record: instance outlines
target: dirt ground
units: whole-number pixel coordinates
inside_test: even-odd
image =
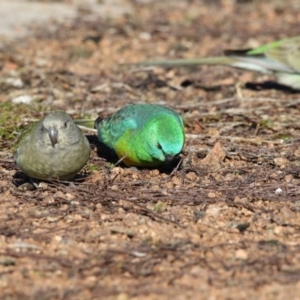
[[[0,53],[0,299],[118,299],[300,299],[300,93],[275,84],[273,77],[219,66],[188,69],[127,67],[120,64],[153,59],[209,56],[220,55],[224,49],[253,47],[281,38],[299,35],[300,9],[299,0],[273,1],[230,0],[152,1],[131,0],[133,11],[117,18],[101,18],[89,21],[85,18],[68,21],[58,27],[50,22],[45,27],[37,27],[33,37],[5,44]],[[107,116],[128,103],[162,103],[181,113],[184,119],[187,136],[180,167],[168,166],[161,169],[136,169],[114,164],[116,159],[99,148],[96,136],[89,135],[93,151],[88,164],[76,179],[76,189],[61,183],[47,182],[35,190],[14,163],[11,148],[16,141],[18,128],[45,115],[50,110],[64,109],[75,118]]]

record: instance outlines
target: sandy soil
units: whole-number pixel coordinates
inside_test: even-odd
[[[188,69],[173,69],[124,67],[119,64],[159,58],[190,57],[220,55],[226,48],[249,48],[280,38],[290,37],[299,34],[300,7],[297,0],[277,1],[196,1],[128,1],[133,11],[114,18],[101,17],[88,20],[83,13],[75,19],[33,28],[34,35],[15,42],[5,43],[0,53],[0,275],[0,293],[3,299],[287,299],[299,299],[300,291],[300,169],[299,156],[300,109],[299,93],[274,84],[274,77],[222,67],[207,67]],[[63,108],[75,118],[106,116],[127,104],[145,102],[167,105],[181,113],[184,118],[187,138],[180,167],[168,166],[161,169],[136,169],[114,164],[117,160],[100,148],[96,136],[89,136],[93,151],[90,161],[76,179],[76,189],[60,183],[43,183],[35,190],[14,163],[11,150],[16,140],[16,129],[52,110]]]
[[[58,0],[54,1],[46,0],[0,0],[0,47],[13,40],[30,35],[34,32],[34,28],[37,26],[41,27],[49,25],[49,21],[54,20],[56,21],[56,26],[48,29],[49,30],[57,30],[61,23],[67,20],[71,21],[73,19],[79,16],[83,19],[92,20],[101,17],[109,17],[114,18],[122,14],[130,12],[131,8],[130,3],[120,0],[105,0],[101,1],[93,0]]]

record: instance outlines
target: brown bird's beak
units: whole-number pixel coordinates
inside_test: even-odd
[[[55,128],[51,127],[49,130],[48,134],[51,142],[53,148],[57,142],[58,144],[58,130]]]

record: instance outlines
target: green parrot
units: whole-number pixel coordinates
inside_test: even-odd
[[[105,119],[97,118],[94,125],[97,130],[99,140],[108,147],[113,150],[122,161],[128,166],[151,167],[159,166],[176,157],[181,151],[183,147],[185,139],[184,126],[181,116],[176,112],[164,106],[152,104],[133,104],[124,107]],[[75,120],[76,124],[90,126],[90,120]]]
[[[87,162],[89,158],[91,150],[88,140],[69,115],[62,111],[56,111],[50,113],[39,121],[31,123],[25,127],[18,140],[14,148],[14,158],[16,163],[25,174],[32,178],[46,180],[52,179],[57,180],[72,180],[77,173],[82,169]]]
[[[266,74],[275,74],[279,83],[295,89],[300,89],[300,36],[275,41],[254,49],[240,50],[226,50],[224,53],[225,56],[217,57],[209,57],[190,59],[184,59],[149,61],[138,63],[135,65],[142,66],[151,66],[174,67],[204,65],[222,65],[260,72]]]

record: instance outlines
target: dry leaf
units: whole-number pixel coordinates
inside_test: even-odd
[[[208,165],[218,167],[220,167],[226,156],[226,154],[222,148],[220,142],[217,142],[213,148],[203,160],[201,161],[200,162],[201,165]]]

